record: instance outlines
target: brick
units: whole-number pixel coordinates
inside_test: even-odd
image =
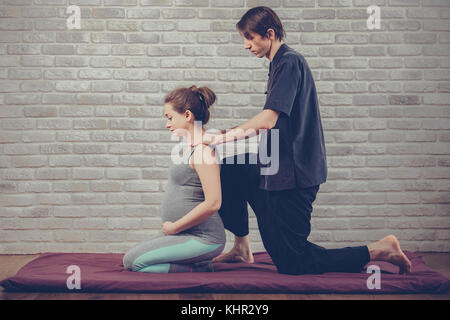
[[[103,230],[107,228],[107,222],[105,219],[91,218],[88,218],[84,219],[80,219],[74,220],[73,224],[73,228],[77,229],[90,230]]]
[[[55,90],[57,91],[70,92],[85,92],[89,91],[90,87],[90,83],[89,82],[79,81],[56,81],[55,84]]]
[[[125,16],[125,9],[123,8],[93,8],[92,11],[92,17],[95,18],[103,19],[114,18],[124,18]]]
[[[144,6],[172,6],[173,2],[173,0],[140,0],[141,5]]]
[[[373,46],[369,47],[355,47],[353,51],[355,56],[383,56],[387,55],[384,53],[386,52],[385,47],[377,46]]]
[[[88,168],[74,168],[72,172],[72,178],[75,179],[83,180],[100,179],[104,178],[104,170],[102,169]]]
[[[71,94],[43,94],[42,99],[42,104],[76,104],[76,99],[75,95]]]
[[[117,192],[121,191],[121,183],[117,182],[109,181],[105,181],[107,182],[91,182],[91,190],[97,192]]]
[[[71,199],[73,204],[76,205],[89,205],[102,204],[106,203],[106,196],[102,194],[96,194],[98,195],[92,194],[86,194],[78,193],[76,194],[72,194]]]
[[[71,57],[57,56],[55,60],[55,66],[60,67],[81,67],[88,66],[88,58],[86,57]]]
[[[43,167],[47,165],[47,160],[45,157],[35,156],[28,156],[26,157],[16,156],[11,158],[11,165],[18,168],[23,167],[23,168],[30,167],[30,168],[37,167]]]
[[[16,18],[20,17],[20,9],[17,7],[5,7],[0,9],[0,17],[3,18]]]
[[[208,21],[200,21],[202,20],[194,21],[182,21],[184,20],[177,22],[177,30],[182,32],[189,31],[209,31],[210,29],[210,22]]]
[[[93,43],[124,43],[125,41],[125,36],[121,34],[115,33],[102,33],[100,34],[93,34],[91,37]],[[84,48],[88,50],[90,48]]]
[[[359,93],[366,92],[368,91],[368,87],[366,83],[348,82],[350,83],[336,83],[335,86],[335,91],[338,93]]]
[[[161,62],[157,59],[153,58],[140,58],[134,57],[136,58],[126,58],[126,65],[127,67],[136,68],[148,67],[152,68],[159,67]],[[106,78],[107,74],[105,74]]]
[[[0,66],[5,67],[18,67],[20,66],[19,57],[7,56],[1,56],[0,59]],[[26,56],[22,57],[20,58],[23,59],[26,57]],[[24,64],[23,66],[28,66]],[[34,58],[33,56],[32,58]]]
[[[65,69],[50,69],[44,71],[44,79],[49,80],[74,80],[77,78],[75,70]]]
[[[424,76],[425,80],[442,80],[446,81],[450,80],[450,70],[428,70],[424,71]]]
[[[137,218],[126,218],[128,219],[120,218],[109,218],[108,221],[108,228],[111,229],[117,230],[124,229],[130,230],[131,229],[139,229],[141,226],[141,219]]]
[[[405,21],[398,20],[400,21],[393,21],[389,22],[389,30],[396,31],[415,31],[419,30],[421,26],[420,22],[416,21],[404,20]]]
[[[179,32],[175,33],[164,33],[162,37],[162,43],[167,44],[194,44],[196,41],[196,35],[195,33],[183,32]]]
[[[377,179],[385,179],[386,175],[386,171],[379,168],[375,169],[366,168],[362,169],[358,168],[353,168],[352,171],[352,178],[355,179],[370,179],[368,180]]]
[[[35,69],[9,69],[8,72],[8,79],[17,80],[29,80],[40,79],[41,77],[41,70]]]
[[[113,167],[117,166],[119,162],[117,156],[113,156],[111,155],[106,158],[103,156],[89,155],[84,157],[84,160],[86,164],[86,166],[93,167]]]
[[[167,19],[180,19],[195,18],[197,14],[195,10],[194,9],[176,8],[174,9],[163,9],[161,10],[161,14],[162,18]]]
[[[5,31],[23,31],[32,30],[33,26],[31,21],[23,20],[9,19],[7,18],[3,19],[3,17],[1,21],[0,19],[0,30]]]
[[[371,60],[370,58],[369,66],[372,68],[379,68],[386,69],[395,68],[400,68],[404,65],[402,59],[396,58],[372,58]]]
[[[372,43],[393,44],[397,44],[402,43],[403,39],[403,35],[398,33],[377,33],[375,34],[371,34],[369,38],[371,44]]]
[[[135,31],[139,31],[139,27],[138,22],[134,21],[108,21],[106,24],[106,29],[112,31],[121,31],[128,32]]]
[[[249,56],[249,53],[245,51],[239,46],[221,46],[217,48],[217,55],[220,56],[230,57],[243,56]]]
[[[140,9],[127,9],[127,18],[132,19],[159,19],[160,17],[160,10],[158,9],[142,8],[138,8]]]
[[[346,21],[330,21],[326,22],[317,22],[316,27],[318,32],[341,32],[350,31],[350,23]]]
[[[82,33],[76,32],[78,33],[56,33],[56,42],[69,43],[88,43],[89,41],[89,34],[87,33]]]
[[[448,99],[450,96],[450,94],[440,94],[438,95],[428,95],[424,96],[423,100],[424,104],[433,105],[447,105],[448,103]]]
[[[418,105],[421,103],[420,98],[419,96],[409,96],[395,95],[391,95],[393,96],[389,96],[389,104],[394,105]]]
[[[422,46],[415,46],[410,44],[408,45],[394,45],[390,46],[387,48],[387,52],[392,56],[418,56],[422,54]]]
[[[91,45],[78,45],[77,48],[76,53],[80,55],[106,55],[110,54],[110,50],[107,46]]]
[[[230,35],[231,34],[227,33],[213,32],[215,33],[211,33],[199,34],[197,38],[197,42],[200,44],[205,44],[209,43],[213,44],[228,43],[230,42]]]
[[[374,95],[357,95],[353,97],[353,104],[356,105],[383,105],[387,104],[387,100],[386,97],[382,96]]]
[[[336,68],[340,68],[345,69],[350,68],[354,69],[359,68],[363,68],[363,69],[368,67],[368,60],[366,59],[361,59],[349,58],[347,59],[334,59],[335,64]]]
[[[28,55],[39,54],[40,52],[40,47],[35,45],[8,45],[7,48],[7,53],[11,55]]]
[[[109,147],[109,153],[116,154],[135,154],[142,153],[143,149],[141,145],[135,144],[114,144]]]
[[[58,192],[87,192],[89,191],[89,187],[87,183],[71,182],[55,182],[51,185],[53,185],[53,191]]]
[[[362,242],[366,241],[366,232],[350,231],[351,232],[345,231],[334,231],[333,234],[333,240],[337,242],[349,241]]]
[[[54,232],[54,236],[56,241],[61,242],[86,242],[88,238],[88,233],[86,232],[82,232],[73,230],[69,230],[59,231],[59,230]]]
[[[334,46],[332,47],[323,47],[319,48],[319,53],[321,56],[330,57],[352,56],[353,52],[353,49],[349,47],[340,47]]]
[[[22,36],[23,42],[28,43],[43,43],[56,42],[56,34],[53,32],[48,32],[43,31],[39,32],[28,32]],[[4,32],[8,35],[10,33]],[[17,36],[17,33],[13,33],[16,34]],[[8,39],[8,37],[5,38]],[[5,41],[8,42],[10,41]],[[16,41],[19,42],[21,41]]]
[[[216,9],[199,9],[198,17],[201,19],[230,19],[231,17],[231,12],[230,10]]]
[[[353,229],[383,229],[385,225],[385,223],[384,219],[378,219],[374,218],[370,219],[365,218],[363,219],[354,218],[350,220],[350,227]]]
[[[345,230],[349,229],[348,223],[349,222],[345,220],[327,219],[316,219],[314,224],[316,229],[319,230]]]
[[[337,34],[335,38],[336,38],[336,43],[339,44],[368,44],[369,40],[368,36],[363,34]]]
[[[351,71],[323,71],[321,74],[321,79],[324,80],[352,80],[354,76],[353,72]]]

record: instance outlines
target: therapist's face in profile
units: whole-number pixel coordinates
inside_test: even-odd
[[[274,31],[271,29],[269,29],[265,37],[263,37],[256,33],[252,32],[246,37],[241,33],[244,40],[244,48],[248,50],[259,58],[265,57],[269,57],[272,42],[274,38]]]

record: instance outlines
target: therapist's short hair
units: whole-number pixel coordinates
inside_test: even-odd
[[[247,11],[236,25],[237,29],[242,33],[245,38],[251,39],[250,32],[257,33],[262,37],[266,36],[268,29],[273,29],[275,33],[275,37],[279,40],[282,40],[286,35],[282,25],[281,21],[278,16],[271,8],[263,6],[259,6],[251,9]]]

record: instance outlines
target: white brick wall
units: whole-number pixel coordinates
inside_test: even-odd
[[[268,66],[267,59],[258,59],[245,52],[242,41],[234,26],[248,7],[270,5],[281,17],[287,32],[287,43],[305,56],[313,71],[318,91],[328,153],[329,179],[320,189],[313,214],[311,241],[330,248],[366,244],[392,233],[397,235],[405,249],[425,251],[450,251],[450,107],[450,4],[448,0],[271,0],[0,0],[0,253],[33,253],[49,251],[84,252],[122,252],[160,229],[158,210],[164,191],[172,141],[164,126],[162,103],[164,95],[177,86],[208,85],[216,91],[218,98],[209,127],[224,129],[237,125],[257,113],[263,105]],[[77,4],[81,9],[81,30],[69,30],[66,25],[66,7]],[[375,4],[381,7],[381,30],[368,30],[366,7]],[[255,218],[250,223],[254,250],[262,249]]]

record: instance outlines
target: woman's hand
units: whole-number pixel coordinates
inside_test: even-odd
[[[176,228],[176,227],[175,223],[171,222],[168,221],[168,222],[163,223],[162,228],[163,233],[166,235],[172,235],[177,233]]]

